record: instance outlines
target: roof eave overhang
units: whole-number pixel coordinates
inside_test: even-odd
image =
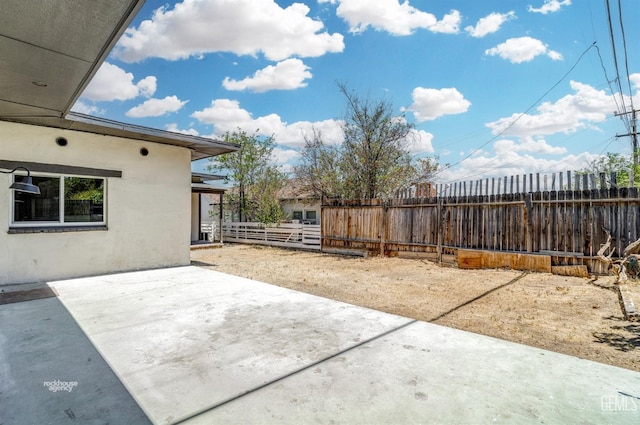
[[[146,0],[132,0],[128,7],[127,12],[123,14],[120,20],[112,32],[108,40],[104,45],[96,59],[93,63],[89,71],[84,77],[81,83],[76,89],[62,113],[61,117],[65,117],[70,111],[84,91],[115,46],[130,24],[143,6]]]
[[[210,186],[206,184],[198,183],[192,183],[191,187],[192,193],[200,193],[219,194],[223,194],[227,191],[226,190],[221,188],[215,188]]]
[[[202,137],[177,133],[119,122],[72,112],[66,118],[44,117],[31,117],[27,120],[17,118],[4,120],[21,123],[97,134],[175,146],[190,149],[192,161],[220,155],[233,152],[239,150],[239,145]]]

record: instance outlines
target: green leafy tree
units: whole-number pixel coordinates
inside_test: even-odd
[[[251,220],[266,224],[270,224],[279,223],[285,219],[286,215],[281,207],[277,194],[284,185],[285,176],[274,167],[268,167],[263,174],[254,184],[249,187],[249,198],[253,207],[252,212],[253,212]]]
[[[617,178],[617,184],[621,186],[627,186],[630,181],[630,171],[634,169],[634,181],[636,185],[640,183],[640,166],[633,166],[633,157],[617,153],[608,152],[604,155],[599,156],[594,160],[590,162],[587,168],[577,171],[581,174],[593,174],[598,175],[601,173],[605,173],[608,177],[615,171]]]
[[[297,178],[301,183],[301,189],[305,192],[309,192],[320,196],[334,198],[344,196],[343,182],[340,163],[341,159],[341,150],[335,146],[327,144],[323,142],[321,132],[314,127],[312,137],[305,136],[305,146],[301,153],[301,158],[298,166],[294,167],[294,172]]]
[[[437,155],[433,157],[422,158],[418,160],[415,166],[415,170],[414,183],[430,183],[434,182],[436,176],[440,168],[439,159]]]
[[[299,165],[294,169],[296,176],[302,183],[304,188],[322,196],[348,198],[360,198],[367,199],[392,197],[398,189],[406,187],[418,179],[421,170],[427,170],[420,164],[414,165],[408,149],[414,126],[406,121],[404,117],[395,115],[393,106],[389,101],[360,97],[344,85],[340,83],[338,86],[346,101],[346,111],[342,124],[344,142],[340,145],[331,145],[324,142],[320,133],[314,130],[312,138],[305,138],[305,147],[302,151]]]
[[[226,197],[227,201],[236,211],[240,221],[259,221],[265,224],[278,223],[284,216],[278,201],[277,191],[285,185],[285,176],[276,166],[270,163],[270,158],[274,149],[275,143],[272,137],[261,138],[256,135],[249,135],[240,129],[234,132],[227,132],[224,137],[225,142],[238,144],[240,147],[238,151],[213,158],[209,167],[211,171],[228,173],[228,180],[234,185],[234,189],[229,192]]]
[[[342,126],[344,138],[342,146],[343,152],[341,166],[343,175],[347,176],[346,188],[351,197],[368,199],[389,197],[410,178],[412,173],[411,164],[411,157],[406,147],[409,135],[414,126],[401,117],[394,114],[393,104],[386,100],[375,100],[368,97],[362,98],[352,91],[348,90],[344,83],[337,86],[346,99],[346,111]]]

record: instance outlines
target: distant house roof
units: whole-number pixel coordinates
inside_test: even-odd
[[[193,193],[203,193],[224,194],[226,191],[226,189],[213,187],[205,182],[213,181],[222,180],[226,177],[224,176],[202,173],[192,173],[192,183],[191,185]]]
[[[192,172],[192,183],[203,183],[209,181],[214,181],[223,180],[227,177],[225,176],[211,174],[203,173]]]
[[[299,179],[293,178],[288,180],[284,188],[278,191],[278,199],[282,200],[301,199],[320,199],[320,197],[315,195],[310,191],[303,188],[302,182]]]
[[[97,2],[70,0],[58,0],[51,2],[16,0],[2,0],[2,12],[0,16],[0,51],[2,55],[0,62],[0,120],[101,134],[184,147],[191,150],[193,160],[235,151],[239,146],[202,137],[191,136],[122,123],[71,112],[71,109],[131,21],[143,5],[144,0],[116,0]]]

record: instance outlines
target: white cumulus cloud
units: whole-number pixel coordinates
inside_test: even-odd
[[[290,124],[284,123],[279,115],[273,114],[254,118],[250,112],[242,108],[237,100],[225,99],[217,99],[211,102],[211,106],[195,112],[191,116],[202,123],[214,126],[213,136],[220,136],[227,132],[233,132],[239,128],[265,136],[274,136],[275,143],[292,148],[302,148],[305,143],[304,137],[312,137],[314,129],[320,132],[324,141],[330,144],[341,143],[343,139],[340,121],[332,120],[326,120],[317,122],[301,121]]]
[[[634,73],[629,76],[629,78],[633,86],[636,90],[640,90],[640,73]]]
[[[237,100],[225,99],[217,99],[212,102],[211,106],[194,112],[191,116],[204,124],[214,125],[214,135],[221,135],[228,131],[231,132],[236,131],[239,127],[249,132],[257,132],[262,135],[271,136],[281,130],[285,125],[277,114],[272,114],[254,119],[249,111],[242,108]]]
[[[571,0],[544,0],[543,6],[536,8],[530,5],[528,8],[529,12],[545,14],[556,12],[560,10],[563,6],[567,6],[571,5]]]
[[[315,122],[305,121],[299,121],[285,126],[280,132],[276,134],[276,139],[278,143],[295,148],[302,148],[305,144],[305,137],[312,139],[314,128],[316,132],[320,132],[322,140],[328,144],[340,144],[344,140],[340,121],[329,119]]]
[[[165,130],[172,132],[182,134],[195,136],[199,136],[199,132],[195,129],[191,128],[187,129],[179,129],[176,123],[170,123],[165,126]]]
[[[431,153],[436,152],[432,146],[433,134],[427,132],[423,130],[415,130],[414,128],[408,136],[408,142],[409,142],[407,147],[410,153],[415,154]]]
[[[435,33],[458,33],[461,17],[459,11],[453,10],[438,21],[435,15],[420,10],[410,5],[408,0],[401,3],[397,0],[340,0],[337,10],[337,15],[347,22],[352,33],[362,33],[370,26],[377,30],[385,31],[398,36],[410,35],[417,29],[425,29]],[[337,2],[331,1],[332,5]]]
[[[126,112],[127,116],[135,118],[156,117],[165,115],[169,113],[179,111],[188,101],[182,101],[174,95],[172,96],[168,96],[162,99],[157,99],[155,98],[149,99],[137,106],[132,108]]]
[[[553,60],[562,60],[562,55],[555,51],[549,49],[547,45],[540,40],[525,36],[526,37],[511,38],[500,44],[495,47],[486,50],[485,54],[489,56],[498,56],[513,63],[519,63],[532,61],[537,56],[546,54]]]
[[[617,109],[613,97],[602,90],[598,90],[589,85],[571,80],[570,85],[575,93],[565,96],[554,103],[544,102],[537,109],[537,114],[514,114],[510,117],[506,117],[487,124],[494,134],[501,134],[521,137],[545,135],[560,133],[571,133],[586,127],[591,127],[605,120],[608,114]]]
[[[287,149],[279,147],[275,147],[272,152],[272,157],[271,155],[270,161],[275,164],[283,164],[295,162],[300,158],[300,154],[298,151],[291,149]]]
[[[456,88],[448,88],[438,89],[417,87],[412,91],[413,104],[407,109],[412,111],[417,121],[422,122],[432,120],[445,115],[459,114],[467,111],[471,104]]]
[[[139,96],[150,97],[155,93],[157,81],[155,76],[148,76],[134,84],[134,75],[126,71],[119,67],[108,62],[104,62],[83,93],[82,98],[88,99],[94,101],[110,101],[119,100],[121,101],[133,99]]]
[[[517,176],[521,179],[523,174],[542,172],[542,175],[584,169],[598,156],[585,151],[578,155],[570,154],[562,157],[546,158],[514,150],[496,155],[486,152],[465,159],[455,167],[444,170],[438,177],[438,181],[443,183],[495,178]],[[522,180],[520,180],[520,187],[522,190]]]
[[[255,92],[260,93],[272,90],[290,90],[308,86],[305,81],[313,76],[308,67],[299,59],[288,59],[273,65],[268,66],[263,69],[256,72],[252,77],[248,77],[241,80],[234,80],[226,77],[223,82],[223,87],[227,89],[236,91],[249,90]]]
[[[138,27],[128,29],[117,44],[113,54],[124,62],[137,62],[149,57],[157,57],[169,60],[185,59],[192,56],[197,57],[213,52],[230,52],[240,55],[256,55],[262,52],[268,60],[279,61],[293,56],[306,57],[318,57],[330,52],[342,52],[344,48],[344,37],[339,33],[330,34],[325,30],[322,22],[307,16],[310,10],[304,3],[294,3],[284,9],[273,0],[185,0],[171,8],[165,6],[156,10],[151,19],[141,22]]]
[[[94,105],[89,105],[79,99],[72,108],[72,111],[88,115],[103,115],[106,111]]]
[[[140,95],[148,98],[152,97],[155,93],[157,88],[157,81],[156,77],[148,76],[138,82],[136,85],[139,89]]]
[[[497,32],[506,21],[517,18],[514,11],[510,11],[510,12],[503,14],[496,12],[492,13],[485,17],[479,19],[475,26],[468,26],[464,28],[472,37],[481,38],[489,34]]]
[[[543,138],[524,137],[518,142],[507,139],[503,139],[496,141],[493,145],[495,153],[499,155],[503,155],[512,152],[529,152],[537,154],[558,155],[567,153],[567,149],[563,147],[555,147],[549,144]]]

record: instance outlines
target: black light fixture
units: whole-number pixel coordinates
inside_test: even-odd
[[[26,171],[27,175],[21,182],[15,181],[10,187],[10,189],[30,194],[40,195],[40,189],[37,185],[33,185],[32,178],[30,175],[30,171],[26,168],[19,165],[10,171],[4,171],[0,170],[0,173],[8,174],[12,174],[18,170],[22,170]]]

